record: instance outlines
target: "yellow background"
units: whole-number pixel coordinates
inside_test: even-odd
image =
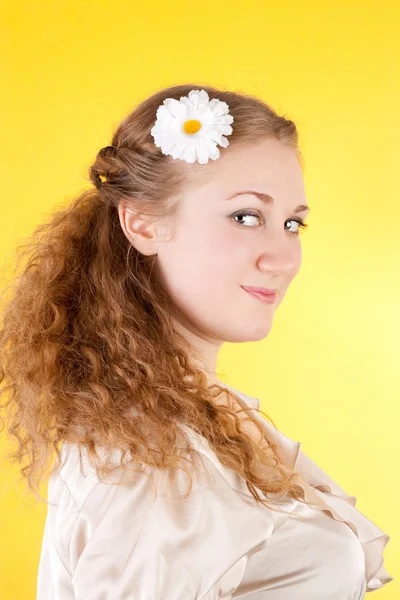
[[[329,4],[306,0],[275,1],[197,2],[71,1],[35,2],[14,0],[3,3],[0,44],[2,58],[1,129],[1,262],[11,259],[14,247],[57,204],[89,186],[87,170],[100,147],[109,143],[114,126],[139,102],[162,86],[186,82],[207,83],[254,93],[297,122],[305,165],[306,192],[311,209],[309,230],[303,234],[303,266],[276,314],[272,333],[263,342],[223,346],[218,365],[230,384],[261,399],[261,406],[287,436],[302,442],[302,449],[348,492],[357,497],[357,508],[392,537],[385,551],[385,567],[395,580],[375,593],[378,598],[400,598],[399,483],[399,387],[400,189],[399,183],[400,101],[400,5],[396,2],[339,0]],[[47,506],[25,496],[25,486],[17,481],[18,470],[1,465],[0,508],[0,597],[5,600],[34,600],[37,570]]]

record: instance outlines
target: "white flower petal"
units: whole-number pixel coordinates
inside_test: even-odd
[[[188,95],[189,99],[196,107],[199,103],[204,104],[208,103],[209,99],[208,93],[204,90],[191,90]]]
[[[188,114],[192,114],[193,105],[190,100],[186,97],[182,97],[180,101],[182,106],[186,108],[187,115]]]
[[[213,106],[213,111],[216,116],[226,115],[227,114],[229,109],[227,104],[224,102],[218,102],[218,103],[214,108]]]
[[[189,93],[188,98],[188,100],[192,107],[192,109],[197,110],[197,108],[199,100],[199,93],[193,90]]]
[[[164,100],[164,104],[171,115],[175,117],[179,115],[180,110],[180,106],[181,106],[178,100],[172,98],[168,98]]]
[[[214,130],[213,129],[210,133],[210,138],[213,142],[217,143],[221,143],[220,142],[222,136],[218,131]]]
[[[175,144],[175,139],[171,136],[172,137],[165,138],[163,141],[163,149],[164,149],[166,153],[170,153]]]
[[[175,145],[171,152],[171,156],[174,158],[180,158],[183,154],[184,148],[185,148],[184,144],[179,144],[179,143]]]
[[[219,158],[220,156],[220,151],[219,149],[215,144],[211,149],[209,153],[211,159],[215,160]]]
[[[182,122],[188,119],[189,118],[190,109],[182,103],[180,103],[179,108],[179,113],[177,117],[177,119],[181,120]]]
[[[210,103],[208,104],[211,110],[215,110],[213,109],[221,102],[218,99],[214,98],[208,102]]]
[[[232,123],[233,122],[233,118],[232,115],[222,115],[224,116],[219,116],[217,117],[213,116],[213,123],[217,125],[227,125]]]
[[[196,146],[196,152],[198,160],[201,164],[203,164],[207,162],[209,153],[208,146],[205,144],[200,144]]]
[[[223,126],[219,126],[219,131],[224,134],[227,135],[231,134],[233,130],[231,126],[229,125],[221,125]]]
[[[166,107],[167,106],[161,105],[157,110],[157,120],[166,123],[171,121],[171,115]]]
[[[227,138],[223,137],[222,136],[220,141],[221,142],[219,142],[221,146],[226,148],[227,147],[229,146],[229,140]]]
[[[191,163],[195,162],[196,158],[195,146],[193,145],[189,145],[191,146],[186,146],[183,152],[183,157],[187,162]]]

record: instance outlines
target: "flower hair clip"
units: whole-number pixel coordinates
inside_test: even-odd
[[[229,114],[229,108],[226,102],[215,99],[209,100],[208,93],[204,90],[191,90],[187,96],[181,97],[179,101],[173,98],[167,98],[157,109],[157,119],[151,131],[156,146],[160,148],[163,154],[192,163],[197,160],[200,164],[207,164],[210,158],[215,161],[221,154],[216,144],[226,148],[230,143],[225,136],[232,133],[233,116]]]

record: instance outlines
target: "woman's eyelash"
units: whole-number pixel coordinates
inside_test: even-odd
[[[294,221],[298,223],[299,225],[299,230],[296,232],[288,232],[293,234],[294,235],[299,235],[301,231],[301,229],[307,229],[309,225],[300,219],[296,219],[292,218],[294,219],[287,219],[290,221]],[[252,216],[258,218],[262,220],[262,217],[259,215],[251,212],[245,211],[241,211],[232,215],[232,218],[243,216]]]

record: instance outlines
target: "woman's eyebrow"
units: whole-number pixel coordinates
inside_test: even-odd
[[[272,196],[260,192],[252,191],[239,191],[241,192],[236,192],[229,196],[227,200],[231,199],[239,195],[250,194],[254,195],[258,198],[263,202],[267,204],[273,204],[274,200]],[[294,211],[294,213],[297,213],[305,211],[309,211],[312,209],[306,205],[299,205]]]

